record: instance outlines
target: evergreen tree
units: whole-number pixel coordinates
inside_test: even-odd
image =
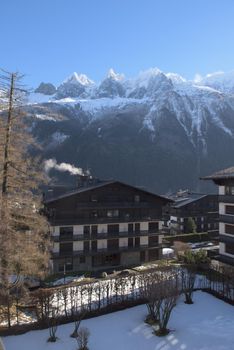
[[[26,93],[21,83],[21,76],[17,73],[13,73],[3,72],[0,78],[0,103],[1,107],[0,120],[0,296],[7,301],[8,311],[8,324],[10,327],[10,317],[9,310],[10,296],[12,292],[12,285],[11,276],[40,276],[44,274],[48,266],[49,256],[49,246],[48,225],[46,220],[42,213],[42,204],[39,187],[43,179],[42,173],[38,162],[30,157],[29,152],[34,143],[28,131],[27,122],[27,115],[22,112],[22,107]]]
[[[189,217],[187,221],[186,230],[188,233],[196,233],[196,228],[197,230],[196,224],[193,218],[191,217]]]

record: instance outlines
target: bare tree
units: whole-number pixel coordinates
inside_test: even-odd
[[[168,334],[169,330],[167,329],[167,325],[169,321],[171,313],[176,304],[179,295],[180,289],[180,285],[177,272],[171,269],[163,271],[158,271],[153,273],[149,273],[142,276],[144,280],[143,286],[141,288],[141,292],[144,299],[145,297],[148,311],[148,315],[145,322],[152,324],[158,323],[158,329],[155,334],[162,336]]]
[[[175,307],[179,296],[179,290],[177,280],[177,278],[171,278],[167,280],[165,280],[160,282],[156,290],[156,295],[158,314],[158,325],[159,327],[157,331],[156,330],[156,335],[161,336],[167,335],[169,333],[169,329],[167,327],[173,308]]]
[[[145,320],[146,323],[153,324],[158,323],[159,318],[159,314],[157,297],[156,293],[157,287],[162,278],[162,276],[160,272],[157,272],[153,273],[145,273],[140,276],[141,283],[141,287],[140,291],[141,293],[141,297],[146,300],[146,304],[148,312],[148,314]]]
[[[0,293],[3,293],[7,300],[8,316],[8,326],[11,326],[10,317],[10,312],[11,276],[29,275],[40,276],[45,273],[48,265],[49,253],[49,239],[47,222],[45,218],[42,214],[42,204],[40,193],[38,189],[43,177],[39,164],[37,161],[29,156],[29,152],[32,148],[34,143],[28,131],[27,121],[27,117],[22,111],[22,106],[26,92],[20,81],[22,77],[17,73],[11,73],[3,72],[0,76],[1,104],[0,119],[0,219],[1,223],[0,230]]]
[[[71,311],[72,312],[72,316],[74,321],[74,330],[72,334],[70,335],[72,338],[76,338],[78,337],[78,333],[80,325],[82,320],[85,316],[87,312],[88,311],[84,308],[81,308],[80,311],[77,305],[73,307]]]
[[[78,350],[88,350],[88,341],[90,334],[89,330],[86,328],[80,328],[78,332],[78,334],[76,338],[78,346]]]
[[[189,265],[185,268],[182,268],[181,273],[181,277],[182,291],[185,297],[185,303],[188,304],[193,304],[193,300],[192,298],[196,280],[197,274],[197,272],[196,265]]]
[[[48,323],[49,333],[49,337],[47,341],[50,342],[56,342],[57,338],[58,339],[56,335],[57,330],[59,321],[59,317],[57,308],[53,308],[51,313],[48,317],[47,321]]]

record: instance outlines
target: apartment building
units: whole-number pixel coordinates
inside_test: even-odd
[[[181,190],[169,196],[169,198],[173,200],[173,202],[166,205],[163,209],[163,215],[166,224],[171,234],[190,233],[190,229],[188,223],[188,219],[191,217],[196,225],[196,232],[212,232],[213,236],[218,235],[218,219],[219,215],[218,210],[218,195],[212,194],[204,194],[191,192],[187,190]]]
[[[90,180],[73,190],[58,195],[50,190],[50,197],[44,200],[50,224],[51,236],[53,241],[52,258],[52,266],[53,272],[72,271],[88,271],[116,267],[123,267],[130,266],[160,259],[161,253],[162,236],[161,232],[162,224],[162,207],[168,203],[169,199],[117,181],[109,181],[103,182]]]
[[[220,240],[219,249],[219,260],[225,263],[229,264],[234,265],[234,167],[232,167],[215,173],[202,179],[208,180],[212,180],[219,188],[219,242]]]

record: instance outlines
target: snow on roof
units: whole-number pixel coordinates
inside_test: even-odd
[[[211,175],[204,177],[200,178],[205,180],[214,179],[223,179],[234,178],[234,166],[218,171]]]

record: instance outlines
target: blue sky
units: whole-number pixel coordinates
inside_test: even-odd
[[[42,81],[49,81],[57,84],[74,71],[87,74],[92,80],[99,81],[104,77],[111,66],[119,73],[123,73],[128,77],[135,76],[140,71],[153,67],[157,67],[166,72],[176,72],[191,80],[197,72],[202,75],[219,70],[228,71],[234,69],[234,0],[1,0],[0,28],[1,34],[1,40],[0,67],[13,71],[18,70],[26,75],[26,83],[33,87],[37,85]]]

